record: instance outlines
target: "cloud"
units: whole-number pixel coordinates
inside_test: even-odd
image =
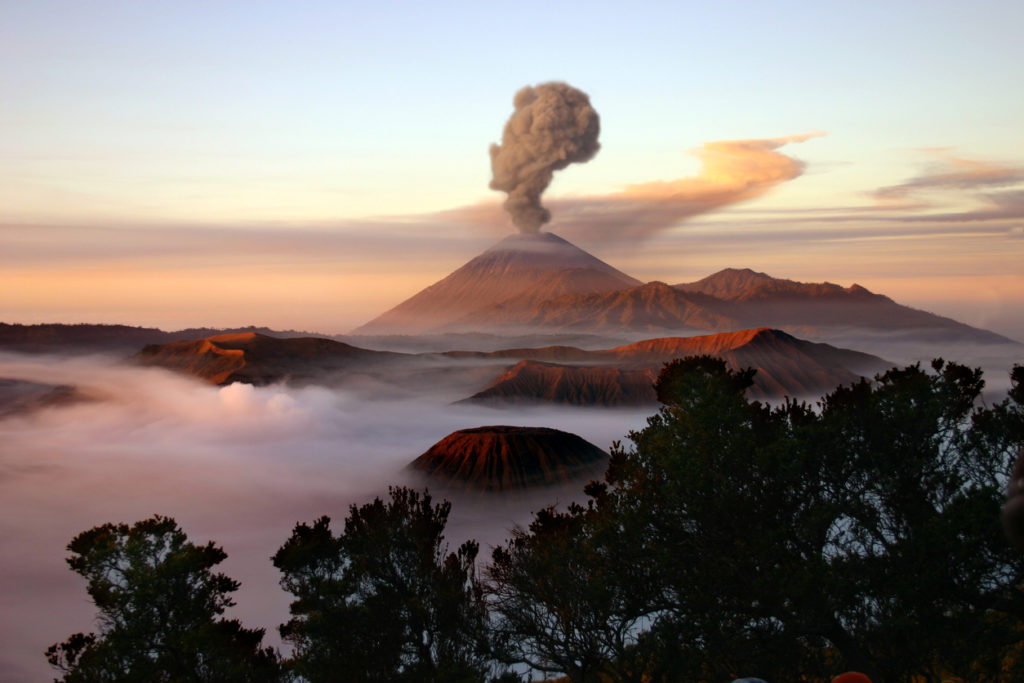
[[[936,190],[953,190],[968,191],[1010,186],[1024,182],[1024,168],[1005,165],[990,162],[951,156],[942,151],[936,153],[940,159],[929,166],[929,171],[899,184],[879,188],[871,193],[874,198],[881,202],[903,201]]]
[[[222,570],[243,583],[231,615],[251,626],[265,627],[273,643],[277,625],[287,619],[289,595],[277,587],[279,576],[269,559],[298,521],[310,521],[325,513],[340,525],[350,504],[368,501],[399,479],[402,467],[453,430],[495,423],[550,426],[573,432],[604,448],[644,424],[645,412],[532,409],[498,414],[491,408],[456,406],[432,396],[386,401],[372,395],[314,387],[228,385],[219,388],[159,369],[130,367],[99,357],[68,359],[0,353],[0,377],[73,385],[96,400],[0,420],[0,545],[0,595],[4,596],[0,617],[0,680],[42,680],[53,676],[41,652],[76,631],[95,630],[93,606],[88,602],[82,582],[65,565],[65,545],[76,533],[105,522],[131,522],[158,513],[175,517],[195,542],[216,541],[229,553]],[[511,524],[529,522],[530,512],[554,501],[546,499],[470,507],[454,501],[448,539],[454,544],[473,536],[486,546],[500,541]]]

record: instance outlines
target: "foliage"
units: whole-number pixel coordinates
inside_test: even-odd
[[[279,663],[273,650],[259,648],[264,631],[245,629],[237,621],[216,618],[233,604],[229,594],[238,589],[238,582],[210,570],[226,558],[225,552],[211,542],[204,546],[194,546],[172,518],[156,516],[130,526],[106,524],[84,532],[73,538],[67,549],[75,554],[67,560],[72,569],[87,579],[89,594],[99,610],[100,634],[73,634],[67,641],[50,646],[46,654],[51,664],[64,672],[63,681],[272,681],[280,679]]]
[[[583,508],[573,504],[565,513],[550,507],[538,512],[528,531],[516,529],[506,545],[495,549],[488,573],[490,601],[498,656],[505,661],[527,663],[534,671],[566,673],[571,681],[614,680],[640,680],[644,669],[636,639],[645,596],[646,577],[635,574],[628,586],[621,580],[632,570],[643,571],[644,564],[636,561],[640,549],[624,543],[608,542],[607,533],[621,533],[614,525],[598,524],[599,512],[596,507]]]
[[[548,510],[495,554],[491,578],[501,625],[520,642],[519,660],[541,659],[577,680],[592,680],[595,672],[626,678],[616,667],[643,666],[646,680],[712,680],[755,674],[777,681],[823,678],[836,670],[859,669],[879,680],[935,679],[945,673],[968,672],[979,680],[1000,680],[999,669],[1021,658],[1024,562],[1005,542],[998,522],[1002,487],[1021,442],[1023,369],[1014,368],[1010,398],[989,408],[980,403],[981,371],[937,360],[929,373],[916,364],[833,391],[815,409],[793,400],[772,408],[745,398],[754,371],[733,372],[718,358],[692,357],[666,365],[655,388],[663,406],[642,431],[630,433],[631,450],[615,446],[605,482],[590,485],[591,503],[560,513]]]
[[[294,618],[280,627],[283,638],[295,646],[294,671],[309,681],[375,680],[442,681],[483,681],[488,668],[486,611],[481,588],[475,574],[476,542],[466,542],[456,552],[445,555],[443,533],[451,506],[447,501],[434,505],[430,496],[405,488],[392,488],[388,504],[378,498],[363,507],[351,506],[342,535],[333,536],[326,516],[309,525],[298,523],[288,541],[275,554],[272,561],[282,573],[281,586],[297,597],[290,607]]]

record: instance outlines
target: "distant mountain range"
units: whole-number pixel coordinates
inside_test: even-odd
[[[402,386],[416,385],[428,390],[443,385],[461,386],[470,394],[466,401],[486,403],[551,403],[611,407],[655,403],[653,384],[662,364],[678,357],[706,354],[722,357],[734,369],[753,367],[758,370],[750,395],[758,397],[819,395],[838,386],[887,369],[892,364],[872,355],[798,339],[780,331],[764,328],[696,337],[654,339],[604,350],[587,350],[567,346],[509,349],[492,352],[455,351],[438,354],[405,354],[367,350],[327,339],[307,338],[275,338],[254,333],[224,335],[148,346],[132,358],[134,362],[176,370],[222,385],[238,381],[259,385],[279,382],[336,385],[352,375],[369,376],[381,383]]]
[[[128,352],[136,351],[147,344],[160,344],[180,340],[200,339],[222,334],[257,333],[268,336],[285,338],[289,337],[312,336],[310,332],[286,331],[277,331],[262,327],[233,328],[229,329],[191,328],[169,332],[154,328],[106,324],[35,324],[31,325],[0,323],[0,350],[34,353],[58,352],[63,353]]]
[[[747,269],[726,269],[696,282],[671,285],[661,282],[642,283],[551,233],[509,236],[443,279],[358,329],[360,336],[325,338],[294,331],[189,329],[175,332],[114,325],[0,325],[0,350],[74,352],[110,351],[135,355],[134,362],[178,370],[214,383],[313,383],[379,390],[391,396],[442,392],[446,398],[494,404],[544,402],[578,405],[622,406],[652,403],[652,383],[663,363],[689,354],[722,356],[733,368],[753,367],[758,370],[751,393],[756,396],[813,396],[892,366],[878,357],[842,348],[847,340],[877,338],[911,343],[916,349],[927,343],[1016,344],[1002,336],[900,304],[857,285],[844,288],[830,283],[807,284],[773,277]],[[401,348],[414,353],[376,350],[338,340],[372,342],[384,348]],[[835,345],[810,342],[806,337],[841,341]],[[544,340],[560,340],[557,345],[544,345]]]
[[[830,283],[802,283],[773,277],[747,269],[725,269],[696,282],[671,285],[661,282],[640,282],[551,233],[509,236],[446,277],[353,332],[357,335],[451,333],[531,334],[539,332],[611,335],[688,334],[770,327],[813,338],[840,338],[852,329],[931,342],[1011,343],[1001,335],[900,304],[855,284],[846,288]]]

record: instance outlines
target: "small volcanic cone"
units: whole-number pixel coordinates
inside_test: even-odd
[[[412,462],[408,467],[429,477],[441,488],[500,492],[547,485],[562,484],[577,480],[601,476],[607,465],[608,454],[577,435],[550,428],[503,426],[485,426],[457,431],[444,438]]]

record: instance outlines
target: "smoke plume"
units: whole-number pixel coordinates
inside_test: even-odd
[[[629,242],[646,238],[694,216],[707,213],[726,206],[761,196],[776,186],[802,175],[806,164],[778,151],[783,146],[804,141],[825,134],[820,131],[806,134],[764,139],[730,140],[707,142],[690,153],[700,159],[702,166],[697,175],[666,181],[655,181],[630,185],[620,192],[606,195],[558,199],[554,203],[558,212],[559,234],[573,235],[577,230],[592,239],[608,242]]]
[[[514,100],[515,111],[505,125],[501,145],[493,144],[490,149],[493,176],[489,187],[508,193],[503,206],[522,233],[537,233],[541,225],[551,220],[550,212],[541,205],[540,197],[552,180],[554,171],[563,169],[571,163],[589,161],[598,152],[599,118],[585,93],[565,83],[552,82],[523,88],[516,93]]]

